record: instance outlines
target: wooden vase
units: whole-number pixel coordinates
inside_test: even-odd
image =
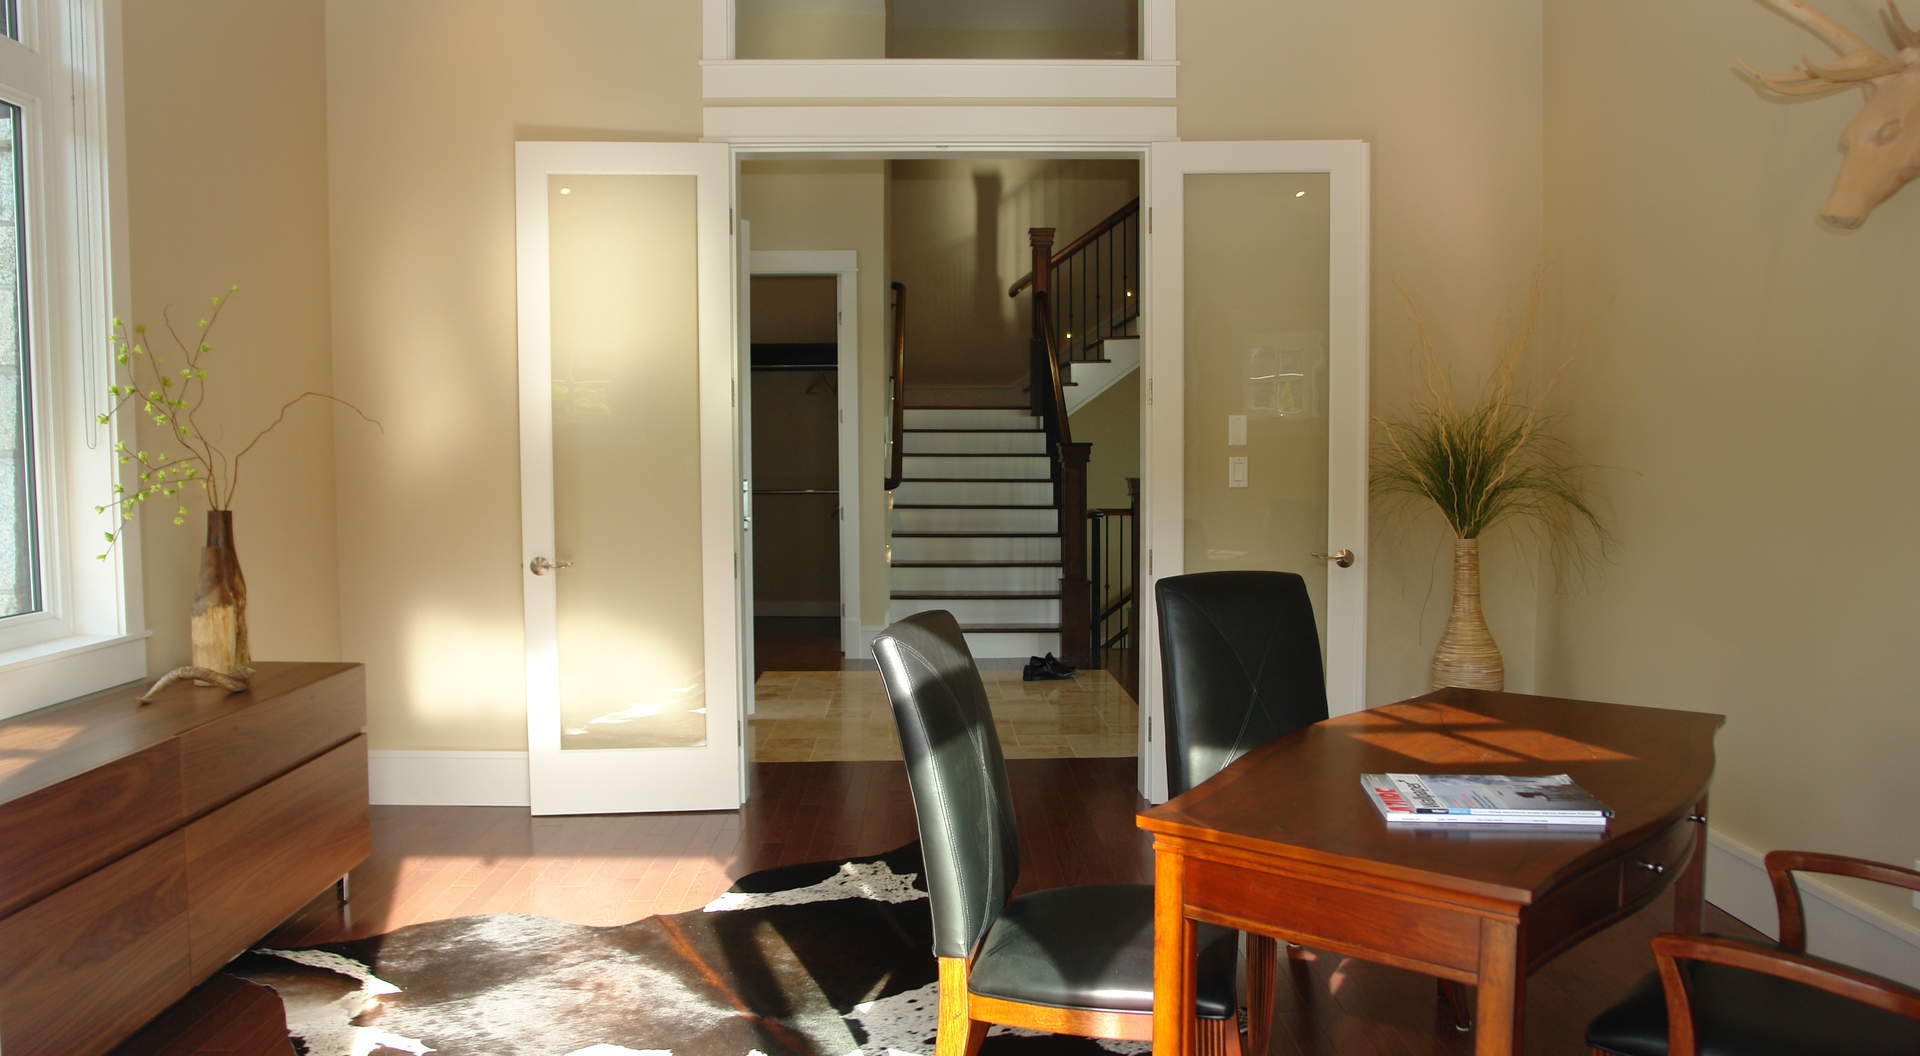
[[[246,615],[247,592],[234,543],[231,510],[217,509],[208,511],[206,544],[203,552],[197,593],[191,620],[192,665],[224,673],[236,672],[251,666]]]
[[[1500,690],[1504,688],[1504,667],[1500,652],[1489,631],[1482,612],[1480,594],[1479,548],[1477,539],[1457,538],[1454,544],[1453,598],[1449,620],[1432,662],[1431,681],[1433,688],[1452,686],[1480,689]]]

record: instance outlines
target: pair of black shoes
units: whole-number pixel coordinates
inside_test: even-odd
[[[1023,669],[1023,681],[1071,679],[1076,668],[1060,661],[1051,652],[1044,657],[1032,656]]]

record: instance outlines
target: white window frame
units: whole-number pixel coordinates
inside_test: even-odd
[[[1136,60],[933,60],[909,59],[771,60],[735,58],[734,0],[703,0],[702,86],[708,99],[851,99],[1170,99],[1176,97],[1175,0],[1141,0],[1141,58]]]
[[[112,451],[122,423],[99,424],[110,378],[107,332],[118,298],[127,290],[124,212],[125,188],[116,160],[121,155],[120,0],[19,0],[21,41],[0,39],[0,96],[22,108],[22,176],[26,237],[21,260],[27,274],[28,334],[42,611],[0,621],[0,719],[139,678],[146,673],[145,633],[140,585],[138,520],[117,524],[93,507],[109,503],[111,482],[122,477]],[[102,532],[118,527],[128,529],[104,561]]]

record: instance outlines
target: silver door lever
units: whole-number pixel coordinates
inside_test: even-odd
[[[1349,549],[1343,548],[1331,554],[1323,553],[1313,553],[1309,556],[1319,559],[1328,560],[1343,568],[1352,566],[1355,560],[1355,554]]]
[[[557,570],[571,567],[574,563],[570,561],[552,561],[544,556],[537,556],[529,562],[529,570],[536,575],[544,575],[550,570]]]

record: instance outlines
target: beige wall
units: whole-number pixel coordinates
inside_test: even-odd
[[[1915,825],[1884,808],[1920,798],[1920,728],[1910,644],[1920,560],[1910,542],[1920,514],[1910,466],[1920,435],[1911,395],[1920,388],[1920,301],[1911,292],[1920,192],[1908,187],[1851,236],[1826,233],[1814,221],[1839,164],[1832,144],[1858,105],[1852,95],[1790,106],[1762,101],[1727,68],[1737,58],[1784,71],[1818,43],[1752,4],[1730,8],[1640,0],[1595,4],[1556,0],[1547,5],[1549,248],[1559,294],[1558,338],[1578,357],[1567,389],[1573,438],[1583,457],[1611,468],[1602,481],[1620,541],[1618,560],[1588,578],[1545,589],[1539,630],[1541,687],[1551,692],[1720,712],[1714,828],[1759,850],[1798,846],[1906,863],[1920,852]],[[1820,5],[1880,44],[1874,6],[1860,0]],[[1887,912],[1920,925],[1903,893],[1869,889]],[[1660,78],[1619,78],[1621,54]]]
[[[327,127],[336,379],[344,390],[377,393],[395,406],[384,433],[341,429],[336,436],[340,550],[341,652],[369,664],[370,733],[376,748],[518,749],[525,743],[520,527],[513,154],[516,139],[698,139],[698,5],[574,0],[563,17],[529,18],[527,5],[499,0],[329,0],[326,23]],[[691,553],[635,553],[645,568],[673,569],[695,560]],[[666,514],[698,518],[688,506]]]
[[[744,162],[739,191],[742,215],[748,220],[754,250],[850,250],[856,253],[858,276],[860,500],[861,624],[867,626],[884,625],[887,600],[885,553],[887,529],[881,443],[890,328],[885,227],[887,193],[886,162],[873,161]]]
[[[1090,508],[1126,508],[1130,503],[1125,479],[1141,475],[1140,421],[1141,399],[1140,372],[1135,370],[1114,383],[1111,387],[1072,413],[1070,424],[1074,441],[1093,444],[1087,475],[1087,503]]]
[[[1183,0],[1179,8],[1180,134],[1184,139],[1364,139],[1372,144],[1372,401],[1376,414],[1404,408],[1419,388],[1409,355],[1414,329],[1394,290],[1398,283],[1423,304],[1460,381],[1473,380],[1490,363],[1512,308],[1522,299],[1540,258],[1542,211],[1541,9],[1538,0],[1473,0],[1425,5],[1379,0],[1258,4],[1220,0]],[[1377,704],[1425,689],[1426,667],[1444,625],[1448,601],[1449,537],[1438,517],[1376,515],[1361,557],[1370,560],[1368,698]],[[1506,655],[1509,687],[1526,691],[1533,685],[1534,558],[1498,531],[1484,543],[1488,620]],[[1606,80],[1588,81],[1603,99]]]
[[[239,284],[211,339],[206,403],[197,417],[203,432],[232,455],[272,421],[281,404],[306,390],[333,390],[386,419],[398,408],[371,390],[335,385],[330,362],[326,93],[323,4],[315,0],[262,4],[233,0],[136,0],[125,5],[123,27],[133,320],[150,322],[156,332],[167,307],[188,333],[210,310],[208,298]],[[248,455],[234,507],[236,540],[248,586],[252,652],[262,660],[327,660],[341,656],[333,457],[334,409],[310,400]],[[186,527],[174,527],[163,509],[146,515],[142,551],[150,666],[157,671],[185,663],[189,654],[188,621],[204,538],[204,502],[195,495]],[[142,443],[158,452],[165,443],[148,425]]]
[[[737,0],[735,7],[735,56],[742,59],[820,59],[881,58],[886,56],[886,0]]]
[[[1022,386],[1026,381],[1030,327],[1030,298],[1009,299],[1006,288],[1031,270],[1030,226],[1054,226],[1058,249],[1138,194],[1138,164],[1132,161],[1084,160],[980,159],[899,161],[892,164],[889,240],[895,279],[908,285],[909,386]]]

